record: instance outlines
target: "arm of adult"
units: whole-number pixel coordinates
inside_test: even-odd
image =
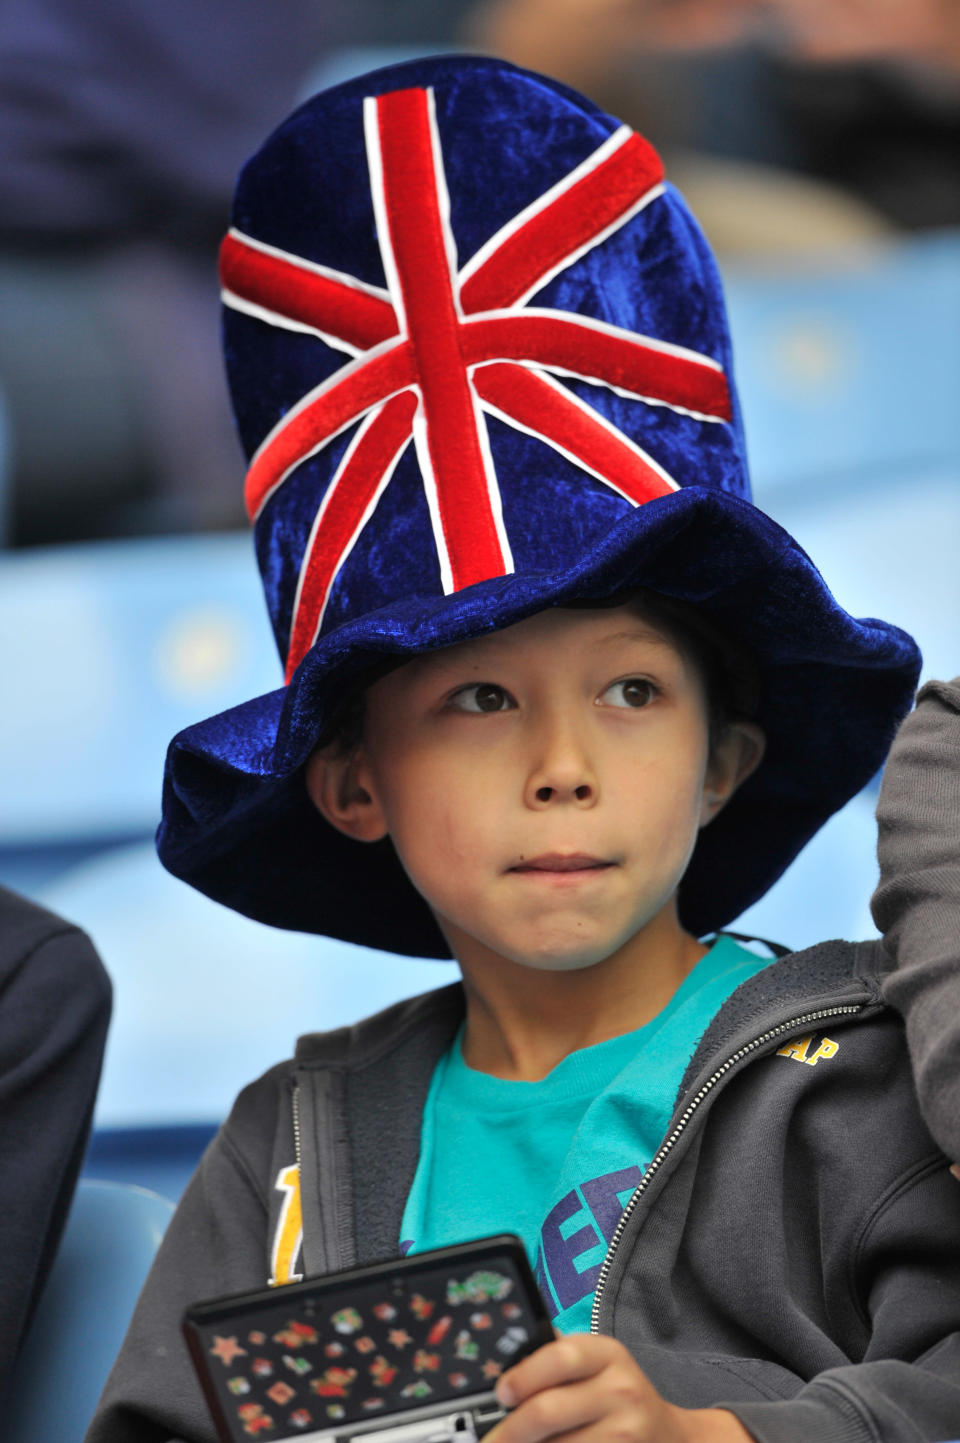
[[[920,690],[917,706],[901,726],[886,766],[878,806],[878,850],[881,878],[871,904],[873,916],[895,965],[883,984],[884,997],[904,1018],[919,1100],[928,1127],[940,1146],[955,1162],[960,1161],[960,676],[949,683],[933,681]]]
[[[99,1077],[111,1005],[110,981],[91,942],[78,928],[5,888],[0,887],[0,1215],[3,1219],[3,1245],[0,1256],[0,1396],[7,1387],[12,1366],[56,1253],[86,1146]]]

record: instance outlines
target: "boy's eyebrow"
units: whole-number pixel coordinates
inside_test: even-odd
[[[412,666],[420,673],[457,665],[459,661],[472,660],[472,654],[481,649],[476,642],[496,641],[496,637],[490,636],[463,643],[454,648],[440,648],[411,659]],[[620,642],[639,642],[665,649],[676,650],[676,645],[660,632],[638,621],[628,629],[595,638],[591,645],[606,645]]]
[[[621,631],[599,639],[600,643],[626,641],[637,641],[674,650],[676,649],[675,645],[663,634],[651,628],[647,628],[640,625],[628,631]]]

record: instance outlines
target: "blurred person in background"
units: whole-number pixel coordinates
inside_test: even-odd
[[[258,140],[295,102],[302,80],[337,29],[337,6],[314,0],[172,0],[162,5],[132,0],[9,0],[0,34],[0,388],[9,436],[5,539],[14,544],[242,524],[241,485],[217,350],[215,262],[237,168]]]
[[[483,0],[466,19],[465,32],[476,47],[552,73],[622,114],[670,155],[672,176],[701,216],[714,245],[723,252],[764,249],[793,250],[863,240],[895,230],[960,225],[960,4],[955,0]]]

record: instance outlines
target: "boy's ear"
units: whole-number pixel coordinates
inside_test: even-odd
[[[720,812],[741,785],[760,765],[765,751],[765,735],[760,727],[748,721],[733,721],[728,724],[712,749],[706,773],[701,812],[700,827],[706,826]]]
[[[305,785],[310,800],[325,819],[341,832],[354,840],[371,842],[380,840],[388,833],[386,822],[362,747],[345,752],[335,744],[314,751],[305,766]]]

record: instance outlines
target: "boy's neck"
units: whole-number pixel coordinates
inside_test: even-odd
[[[681,929],[672,908],[657,916],[614,955],[591,966],[567,972],[544,971],[505,959],[483,948],[455,946],[463,977],[467,1007],[463,1046],[464,1060],[471,1068],[510,1080],[539,1081],[570,1053],[640,1028],[660,1012],[708,949]]]

